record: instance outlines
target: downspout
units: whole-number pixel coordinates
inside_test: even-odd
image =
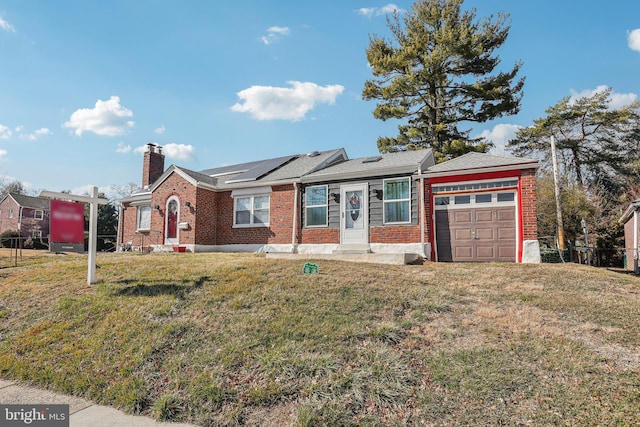
[[[296,242],[297,238],[297,227],[298,205],[298,189],[297,182],[293,182],[294,192],[294,197],[293,218],[292,241],[292,247],[291,252],[296,254],[297,250]]]
[[[421,247],[422,255],[426,260],[427,256],[425,250],[425,211],[424,188],[424,178],[422,172],[422,166],[419,162],[418,167],[418,176],[420,177],[419,184],[419,203],[420,219],[421,241]]]
[[[122,220],[123,210],[122,203],[119,203],[118,208],[118,221],[117,232],[116,245],[115,252],[119,252],[121,248],[121,243],[120,241],[122,236],[121,233]]]
[[[21,206],[19,206],[19,211],[18,226],[18,230],[20,234],[20,237],[22,237],[22,228],[21,230],[23,211],[23,207]]]

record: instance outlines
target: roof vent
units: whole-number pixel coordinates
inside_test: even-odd
[[[380,161],[382,158],[383,157],[379,155],[377,156],[373,156],[367,157],[361,162],[364,163],[371,163]]]
[[[314,157],[319,155],[320,153],[318,151],[314,151],[309,153],[306,155],[309,157]]]

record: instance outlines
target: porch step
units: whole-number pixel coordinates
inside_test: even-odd
[[[372,253],[369,245],[341,245],[340,247],[332,251],[333,254],[367,254]]]

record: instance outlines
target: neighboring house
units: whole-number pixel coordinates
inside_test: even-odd
[[[633,271],[637,274],[640,273],[638,262],[640,252],[639,249],[639,232],[640,200],[636,200],[629,205],[619,221],[624,225],[625,246],[626,270]]]
[[[0,202],[0,234],[6,231],[18,231],[22,237],[31,237],[35,239],[47,238],[49,234],[49,205],[50,201],[48,198],[28,196],[19,194],[9,193]]]
[[[150,144],[144,156],[142,191],[121,200],[118,243],[121,249],[276,252],[318,254],[359,252],[416,254],[435,261],[494,261],[539,262],[537,239],[535,177],[538,161],[473,153],[435,166],[432,150],[397,152],[349,160],[344,149],[281,157],[195,172],[173,165],[164,171],[164,158],[161,147]]]

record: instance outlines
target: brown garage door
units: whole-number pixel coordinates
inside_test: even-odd
[[[505,207],[495,207],[464,209],[436,210],[436,237],[437,257],[438,261],[516,261],[516,234],[515,207],[509,206]]]

